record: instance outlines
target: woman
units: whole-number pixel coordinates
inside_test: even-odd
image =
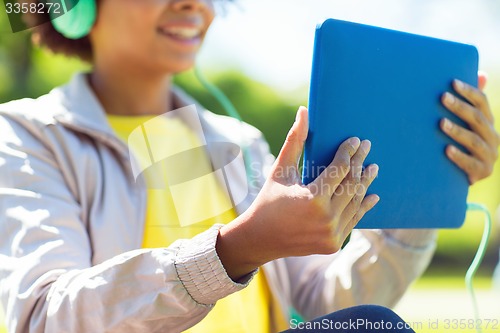
[[[311,186],[301,186],[296,166],[307,134],[307,110],[302,107],[274,164],[260,133],[248,125],[198,109],[195,114],[205,137],[201,140],[192,122],[177,111],[160,119],[154,117],[196,103],[171,84],[172,75],[190,69],[215,13],[211,0],[101,0],[97,2],[97,19],[88,34],[76,41],[61,35],[49,24],[35,28],[34,38],[54,51],[78,56],[92,63],[92,72],[78,75],[68,84],[36,100],[16,101],[0,106],[0,162],[0,204],[2,208],[1,271],[1,294],[10,332],[180,332],[267,332],[287,329],[288,309],[293,306],[308,320],[356,304],[376,303],[392,307],[410,283],[425,270],[435,247],[435,230],[355,230],[348,246],[335,255],[354,226],[378,201],[377,195],[364,196],[377,171],[376,164],[358,173],[370,149],[370,143],[353,137],[342,144],[329,166]],[[159,168],[164,189],[153,188],[146,175],[135,180],[136,171],[152,163],[154,147],[142,150],[132,144],[130,154],[125,142],[139,126],[147,137],[150,130],[167,135],[156,141],[164,153],[202,146],[214,147],[218,142],[238,144],[243,136],[252,164],[252,177],[260,191],[236,201],[235,194],[246,187],[245,170],[237,164],[227,178],[231,202],[240,204],[202,221],[201,226],[183,215],[225,205],[224,189],[216,176],[188,190],[189,201],[176,199],[179,182],[173,186],[167,164]],[[470,124],[472,131],[443,121],[443,131],[472,151],[468,156],[449,146],[447,156],[467,173],[471,183],[487,176],[491,171],[498,142],[485,96],[472,87],[456,85],[456,90],[471,103],[443,100],[447,107]],[[234,152],[218,150],[200,155],[188,165],[226,166],[234,160]],[[366,308],[367,315],[383,318],[379,310]],[[362,191],[335,191],[345,187]]]

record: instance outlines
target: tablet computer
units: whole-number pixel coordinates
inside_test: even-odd
[[[307,184],[316,178],[324,167],[330,163],[341,142],[352,136],[370,140],[373,146],[365,164],[376,163],[380,166],[379,174],[367,192],[379,194],[381,201],[358,223],[357,228],[458,228],[464,223],[469,183],[466,174],[451,162],[445,155],[445,146],[453,142],[439,129],[439,122],[444,116],[464,126],[465,124],[441,105],[440,97],[445,91],[454,92],[451,86],[453,79],[458,79],[477,87],[478,53],[474,46],[339,20],[329,19],[317,27],[315,41],[309,101],[309,133],[305,146],[303,165],[303,183]]]

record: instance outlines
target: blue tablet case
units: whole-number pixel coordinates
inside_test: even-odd
[[[330,163],[341,142],[353,136],[372,141],[372,150],[364,164],[377,163],[380,167],[379,174],[368,191],[379,195],[381,199],[377,206],[360,221],[356,228],[458,228],[463,224],[469,183],[466,174],[453,164],[445,155],[445,146],[454,142],[439,130],[439,122],[444,116],[464,126],[463,122],[442,106],[440,98],[445,91],[454,92],[451,85],[453,79],[459,79],[477,87],[478,53],[474,46],[338,20],[330,19],[317,27],[315,41],[309,103],[309,134],[305,146],[303,170],[303,183],[308,184],[318,176],[322,167]]]

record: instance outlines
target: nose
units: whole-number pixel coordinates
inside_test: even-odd
[[[205,10],[211,6],[212,2],[212,0],[173,0],[172,3],[173,8],[180,11],[188,11]]]

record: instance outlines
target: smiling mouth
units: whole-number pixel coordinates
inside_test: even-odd
[[[194,41],[200,39],[202,35],[201,29],[193,27],[161,27],[163,28],[158,28],[158,32],[173,39],[181,41]]]

